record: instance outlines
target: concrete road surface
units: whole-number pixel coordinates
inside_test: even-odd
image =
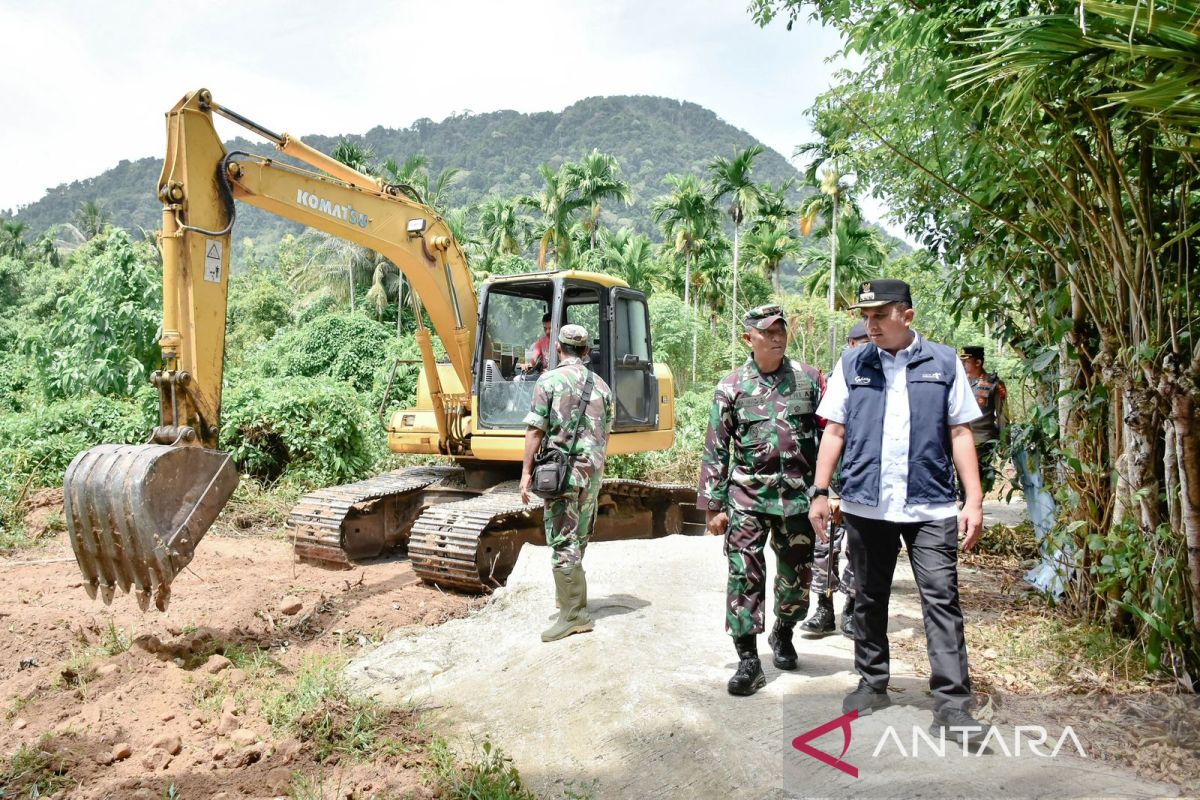
[[[769,683],[751,698],[731,697],[724,687],[737,662],[730,640],[722,629],[726,567],[719,538],[677,536],[659,540],[600,543],[590,546],[585,559],[595,631],[546,645],[538,639],[554,612],[548,548],[526,546],[506,588],[478,613],[437,627],[406,630],[350,665],[349,672],[358,689],[392,702],[411,702],[433,708],[467,751],[488,736],[514,759],[524,779],[542,796],[559,797],[568,788],[595,798],[973,797],[1002,798],[1148,797],[1179,796],[1171,787],[1147,782],[1078,755],[1070,739],[1051,757],[1061,729],[1053,727],[1039,757],[1027,745],[1039,732],[1023,730],[1021,755],[1014,754],[1017,732],[1009,723],[998,726],[1004,741],[990,741],[984,754],[966,753],[952,742],[939,754],[936,744],[921,736],[932,718],[925,682],[912,676],[911,664],[893,663],[893,707],[838,727],[841,696],[853,686],[851,641],[839,636],[798,643],[802,662],[797,672],[783,673],[771,666],[765,635],[759,639]],[[897,570],[892,616],[893,636],[922,636],[919,604],[906,560]],[[828,722],[835,727],[806,743],[826,755],[825,759],[793,748],[793,739]],[[844,755],[845,729],[851,733]]]

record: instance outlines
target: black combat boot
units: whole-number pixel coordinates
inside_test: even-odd
[[[758,656],[756,638],[755,634],[749,634],[733,638],[735,647],[739,657],[739,667],[728,683],[728,690],[730,694],[742,696],[752,695],[766,683],[760,660]]]
[[[797,666],[797,653],[792,643],[794,623],[777,620],[768,639],[768,643],[773,653],[773,663],[779,670],[795,670]]]
[[[851,639],[855,639],[855,631],[853,615],[854,615],[855,602],[853,596],[847,598],[846,602],[843,609],[843,615],[841,629],[842,634],[846,637]]]
[[[832,634],[836,632],[835,615],[832,597],[822,593],[818,598],[817,606],[813,615],[799,626],[805,638],[818,638]]]

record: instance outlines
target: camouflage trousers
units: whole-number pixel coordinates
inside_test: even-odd
[[[843,570],[839,580],[838,563],[846,536],[845,526],[836,524],[832,529],[829,540],[823,544],[819,538],[815,541],[811,588],[813,593],[819,596],[829,588],[833,591],[841,591],[851,597],[855,594],[855,579],[852,562],[847,553]]]
[[[571,487],[565,497],[546,502],[544,510],[544,525],[547,545],[553,549],[552,564],[554,569],[567,569],[581,564],[594,521],[599,493],[600,481],[595,481],[583,488]]]
[[[726,631],[733,637],[764,632],[764,601],[766,574],[764,548],[768,538],[777,558],[777,569],[774,584],[775,615],[779,620],[797,623],[803,620],[808,613],[813,547],[813,532],[806,514],[783,517],[731,510],[725,537],[725,550],[729,571],[727,588]]]

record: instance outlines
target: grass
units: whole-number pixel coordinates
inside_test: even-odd
[[[50,734],[45,734],[35,747],[23,744],[7,760],[0,769],[0,797],[5,797],[22,795],[31,798],[48,796],[74,785],[74,781],[67,776],[68,768],[67,760],[57,752],[58,741]]]
[[[381,754],[394,754],[403,748],[384,733],[391,716],[387,709],[374,702],[351,696],[342,673],[343,661],[326,655],[307,658],[296,674],[293,684],[270,693],[262,701],[263,714],[277,737],[290,736],[313,746],[317,762],[323,762],[336,754],[362,760]]]
[[[1085,694],[1095,692],[1137,693],[1150,687],[1143,656],[1134,642],[1114,635],[1102,627],[1082,621],[1065,619],[1044,609],[1026,608],[1006,612],[994,619],[972,624],[969,614],[966,632],[972,659],[992,684],[1007,691],[1019,694]]]
[[[523,785],[518,771],[509,757],[489,741],[485,740],[476,759],[463,764],[454,754],[445,740],[438,738],[430,743],[428,751],[433,761],[431,778],[440,790],[439,796],[451,800],[537,800],[536,795]]]
[[[213,531],[219,535],[240,537],[265,535],[270,538],[285,538],[285,521],[293,505],[302,493],[298,488],[284,483],[268,484],[247,477],[242,479],[213,527]]]
[[[270,656],[269,652],[258,647],[212,641],[201,651],[185,662],[185,668],[194,669],[203,664],[211,655],[220,653],[231,661],[232,667],[244,670],[247,679],[236,687],[228,678],[228,672],[223,672],[206,680],[198,681],[192,693],[192,704],[201,710],[214,711],[220,709],[226,697],[232,696],[239,711],[245,711],[252,696],[258,696],[266,684],[283,670],[282,666]]]

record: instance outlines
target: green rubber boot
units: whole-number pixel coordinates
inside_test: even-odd
[[[586,609],[586,579],[582,567],[578,565],[564,570],[553,570],[554,579],[561,601],[558,619],[552,626],[541,634],[542,641],[549,642],[558,640],[575,633],[587,632],[593,630],[593,622]]]

